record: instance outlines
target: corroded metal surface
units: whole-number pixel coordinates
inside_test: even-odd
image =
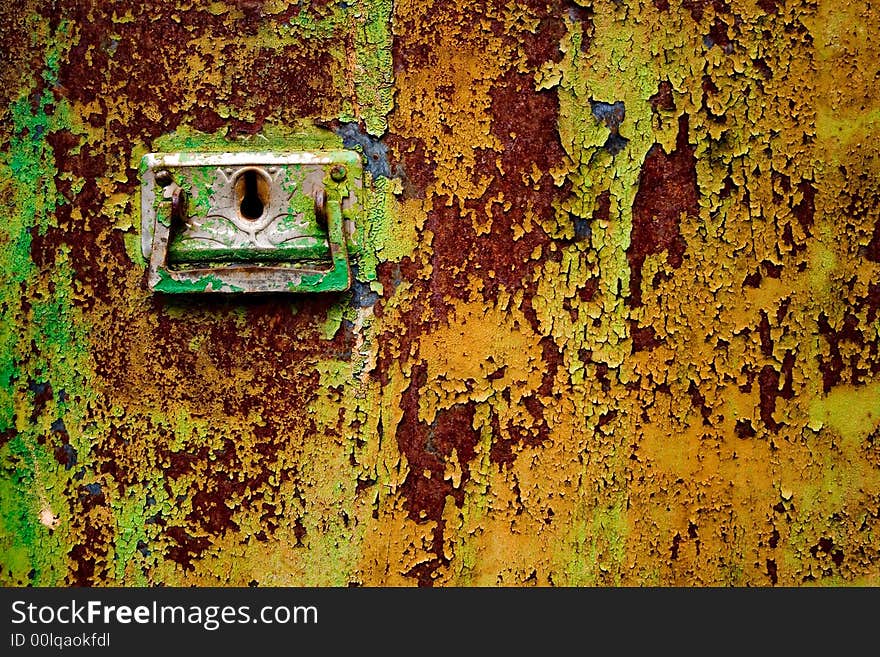
[[[871,3],[794,0],[611,0],[478,2],[223,0],[205,3],[32,2],[0,9],[5,56],[0,87],[0,193],[6,217],[0,251],[0,548],[4,584],[390,584],[878,584],[880,541],[880,154],[876,81],[880,16]],[[293,139],[304,149],[355,149],[365,160],[364,228],[351,290],[334,296],[179,297],[149,293],[138,227],[138,163],[147,152],[210,151],[231,140],[252,151],[270,151]]]

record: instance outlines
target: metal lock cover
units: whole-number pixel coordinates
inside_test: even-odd
[[[149,262],[149,289],[167,293],[221,292],[327,292],[347,290],[351,283],[349,248],[362,205],[363,188],[361,156],[358,152],[343,150],[278,153],[219,152],[150,153],[143,157],[141,168],[142,252]]]

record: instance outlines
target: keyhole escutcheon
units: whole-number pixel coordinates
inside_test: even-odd
[[[269,201],[270,177],[267,172],[259,168],[248,168],[239,172],[234,185],[240,216],[248,221],[257,221],[263,216]]]

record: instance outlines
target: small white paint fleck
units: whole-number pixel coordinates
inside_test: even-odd
[[[52,511],[48,506],[44,506],[40,512],[39,517],[41,523],[50,529],[54,529],[59,524],[60,520]]]

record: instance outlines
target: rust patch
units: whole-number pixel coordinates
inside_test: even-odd
[[[210,545],[210,540],[206,537],[195,537],[191,535],[182,527],[175,526],[166,528],[164,534],[174,541],[174,544],[168,547],[166,551],[166,556],[173,561],[181,565],[184,570],[195,571],[192,561],[205,551]]]
[[[812,182],[804,180],[798,184],[798,189],[802,196],[802,200],[792,208],[795,216],[807,235],[810,236],[810,229],[813,225],[815,212],[815,200],[816,190]]]
[[[472,402],[438,412],[435,420],[430,426],[418,420],[418,403],[419,391],[426,383],[427,368],[422,364],[413,366],[412,380],[400,403],[404,414],[396,433],[396,439],[402,453],[406,455],[410,470],[400,489],[406,500],[405,507],[411,519],[417,522],[435,521],[432,549],[436,556],[431,562],[419,565],[409,573],[417,579],[420,586],[432,586],[434,570],[449,562],[443,553],[443,535],[445,524],[442,514],[447,496],[451,496],[460,508],[464,500],[463,485],[470,479],[470,462],[474,459],[479,433],[473,429],[474,406]],[[461,469],[461,481],[458,487],[444,477],[447,461],[455,450]]]
[[[735,432],[738,438],[743,439],[752,438],[756,436],[756,432],[749,419],[739,419],[735,426]]]
[[[653,326],[647,326],[643,327],[639,326],[635,320],[630,320],[630,334],[633,344],[632,349],[632,353],[636,353],[642,351],[651,351],[665,341],[657,338],[656,331]]]
[[[656,144],[647,155],[640,174],[638,191],[633,204],[633,224],[631,242],[627,255],[631,270],[630,285],[630,305],[637,308],[642,302],[642,266],[647,256],[667,251],[667,264],[674,268],[681,267],[686,245],[679,228],[682,215],[699,216],[698,195],[694,150],[688,141],[688,116],[684,115],[680,118],[676,149],[668,155]]]
[[[786,425],[777,421],[774,417],[776,406],[777,398],[782,398],[788,400],[794,397],[793,382],[793,370],[795,362],[795,357],[791,351],[787,351],[780,371],[776,370],[772,365],[765,365],[758,374],[760,415],[762,422],[775,434]],[[780,388],[780,375],[783,383]]]
[[[846,365],[841,352],[841,343],[850,342],[860,346],[864,344],[864,337],[862,331],[858,328],[859,320],[854,314],[848,312],[844,315],[842,328],[835,330],[831,325],[828,317],[824,312],[819,314],[818,323],[819,333],[825,338],[829,346],[829,353],[827,357],[819,355],[819,369],[822,374],[823,392],[827,393],[835,386],[841,383]],[[858,360],[857,354],[851,362],[851,374],[853,378],[857,377],[856,367]]]
[[[839,567],[842,563],[844,558],[844,553],[840,548],[836,549],[833,540],[827,537],[822,537],[815,545],[810,548],[811,555],[815,558],[819,558],[820,554],[828,555],[835,567]]]
[[[778,432],[782,425],[776,422],[773,416],[779,391],[779,373],[770,365],[765,365],[762,369],[758,377],[760,396],[760,416],[765,425],[774,433]]]
[[[416,137],[405,139],[396,134],[390,134],[383,140],[390,152],[390,159],[393,166],[393,174],[402,181],[404,198],[424,198],[427,187],[433,183],[435,179],[436,164],[428,153],[423,139]]]
[[[784,4],[784,0],[758,0],[757,5],[769,15],[775,15],[779,13],[779,5]]]
[[[650,97],[649,101],[654,112],[665,111],[675,111],[675,105],[672,93],[672,85],[668,80],[664,80],[659,83],[657,93]]]
[[[687,392],[691,399],[692,407],[697,410],[698,410],[702,418],[702,422],[704,426],[711,426],[711,423],[709,419],[711,414],[711,409],[706,403],[706,399],[696,384],[691,380]]]
[[[716,14],[729,13],[730,9],[728,3],[723,0],[681,0],[681,4],[682,8],[687,9],[694,21],[698,22],[702,21],[705,10],[710,7],[714,10]]]
[[[502,469],[510,467],[515,460],[516,456],[513,450],[514,440],[502,436],[501,429],[499,424],[497,415],[493,414],[490,419],[490,425],[492,432],[493,438],[490,450],[490,461],[498,466]]]
[[[716,17],[711,26],[708,37],[705,40],[705,44],[710,48],[717,45],[726,54],[731,54],[733,51],[733,45],[728,33],[728,25],[722,20]]]
[[[865,258],[870,261],[880,263],[880,219],[878,219],[874,225],[872,237],[865,251]]]
[[[532,38],[525,39],[522,45],[529,67],[534,68],[550,61],[557,62],[561,60],[562,54],[559,45],[566,32],[564,21],[561,15],[552,15],[541,18]]]
[[[766,312],[762,310],[759,312],[761,318],[758,329],[761,345],[762,354],[766,357],[771,357],[773,353],[773,342],[771,337],[769,320]]]
[[[82,544],[78,544],[73,546],[68,554],[73,565],[72,573],[70,573],[71,583],[75,586],[83,587],[87,586],[91,586],[95,576],[95,555],[90,554],[86,546]]]

